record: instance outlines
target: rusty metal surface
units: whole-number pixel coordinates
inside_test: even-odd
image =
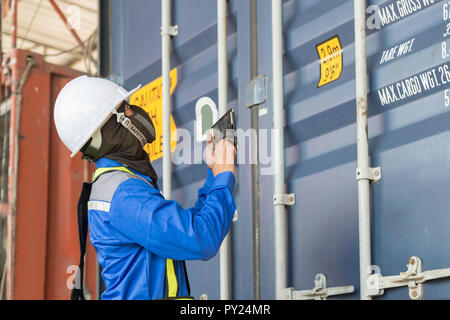
[[[43,70],[41,61],[39,61],[37,67],[33,69],[24,89],[21,110],[19,145],[19,153],[16,224],[15,258],[13,262],[14,277],[13,296],[22,299],[39,299],[44,298],[47,220],[48,178],[48,165],[49,143],[48,139],[49,133],[49,127],[48,106],[51,83],[51,75]],[[23,63],[27,56],[17,56],[18,62],[18,73],[22,73],[24,69]],[[40,109],[35,106],[42,106]]]
[[[71,160],[69,150],[63,145],[58,136],[53,121],[53,106],[58,93],[67,82],[80,73],[67,68],[55,66],[44,62],[41,56],[32,54],[38,63],[33,69],[24,87],[20,123],[20,132],[17,203],[13,271],[13,299],[70,299],[70,291],[67,284],[71,274],[67,272],[68,268],[79,264],[79,248],[76,213],[76,207],[82,183],[87,178],[89,169],[79,156]],[[96,257],[91,245],[86,258],[86,278],[88,291],[95,297]],[[17,58],[17,70],[20,78],[26,66],[26,59],[30,52],[18,50],[14,53]]]

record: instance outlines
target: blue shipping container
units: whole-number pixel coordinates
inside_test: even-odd
[[[369,148],[372,167],[382,167],[382,180],[372,186],[372,264],[378,266],[383,275],[397,275],[405,270],[410,256],[422,257],[424,270],[450,268],[450,111],[450,69],[450,2],[442,0],[372,0],[367,2],[367,58],[369,89]],[[288,192],[296,195],[296,204],[288,209],[288,285],[298,290],[312,289],[316,273],[326,274],[328,287],[354,285],[354,294],[332,297],[336,299],[359,299],[358,195],[355,175],[356,163],[354,9],[352,0],[283,0],[284,40],[284,82],[286,179]],[[194,134],[196,123],[195,104],[200,97],[208,96],[217,102],[217,2],[209,0],[173,1],[173,24],[179,25],[179,33],[172,40],[171,68],[177,68],[177,84],[173,94],[173,118],[177,128],[183,128]],[[101,11],[102,20],[110,23],[110,49],[102,51],[102,59],[110,59],[107,74],[123,84],[128,89],[147,84],[161,76],[161,0],[113,0],[109,9]],[[268,78],[266,101],[260,105],[259,128],[267,130],[267,148],[261,143],[261,173],[261,299],[275,299],[274,255],[273,178],[270,166],[271,160],[270,130],[273,125],[271,0],[258,0],[258,73]],[[228,28],[229,106],[237,110],[238,127],[244,130],[250,129],[250,109],[245,106],[245,86],[250,80],[250,44],[249,1],[231,0],[228,4]],[[233,299],[253,299],[251,168],[250,164],[240,164],[235,195],[239,218],[232,227],[233,277]],[[206,177],[206,165],[180,164],[173,167],[172,197],[185,207],[192,206]],[[219,255],[208,261],[189,261],[187,266],[193,296],[208,295],[209,299],[219,299]],[[450,299],[450,280],[446,278],[424,283],[425,299]],[[326,74],[321,53],[327,43],[342,47],[341,61],[336,63],[336,74]],[[378,299],[408,299],[408,288],[387,289]],[[162,160],[157,158],[153,163],[162,181]]]

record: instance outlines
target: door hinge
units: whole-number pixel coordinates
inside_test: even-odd
[[[261,104],[265,102],[267,97],[267,78],[265,75],[261,75],[246,83],[245,88],[245,103],[246,107],[250,108],[257,105]]]
[[[372,182],[379,182],[381,179],[381,167],[372,168],[368,167],[361,167],[356,169],[356,180],[360,180],[364,179],[368,180]]]
[[[301,290],[297,291],[292,288],[287,288],[283,290],[283,296],[288,300],[326,300],[330,296],[349,294],[354,292],[354,286],[349,286],[333,287],[327,288],[326,280],[326,276],[322,273],[318,273],[315,277],[314,281],[315,285],[313,289],[309,290]]]
[[[279,205],[291,206],[295,204],[295,194],[275,194],[273,198],[273,204],[274,206]]]

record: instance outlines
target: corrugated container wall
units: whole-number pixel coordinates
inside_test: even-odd
[[[422,257],[424,270],[450,267],[450,217],[449,213],[450,167],[449,59],[450,55],[448,2],[436,0],[392,1],[372,1],[368,3],[367,54],[369,89],[369,147],[372,167],[382,167],[382,180],[372,186],[372,264],[379,267],[383,275],[396,275],[405,271],[409,256]],[[352,0],[283,0],[284,59],[285,145],[287,191],[296,195],[296,204],[288,209],[288,287],[311,290],[316,273],[326,273],[328,286],[355,285],[355,293],[336,298],[359,299],[359,263],[357,185],[355,177],[356,164],[354,10]],[[173,40],[170,68],[177,68],[177,83],[173,95],[173,117],[176,127],[189,130],[194,137],[196,101],[206,95],[217,102],[217,1],[203,0],[173,1],[173,23],[179,26],[179,33]],[[112,57],[110,74],[128,89],[149,83],[161,76],[161,1],[134,0],[128,1],[113,0],[111,10],[111,52],[102,52]],[[275,295],[274,273],[273,178],[271,173],[272,77],[271,0],[258,0],[258,71],[269,78],[266,102],[260,105],[259,127],[266,130],[267,143],[260,141],[261,175],[261,294],[263,299],[273,299]],[[249,1],[228,1],[229,106],[237,109],[238,126],[245,131],[250,127],[250,111],[245,105],[245,89],[250,77]],[[233,224],[233,299],[253,299],[252,264],[251,165],[239,164],[238,182],[235,192],[239,219]],[[206,175],[206,165],[180,164],[173,168],[173,197],[185,207],[192,206]],[[219,298],[219,256],[207,261],[191,261],[187,266],[193,295],[197,298],[205,292],[211,300]],[[450,283],[448,279],[424,283],[425,299],[450,298]],[[325,74],[324,64],[327,43],[343,49],[336,61],[335,75]],[[408,299],[408,290],[404,287],[385,291],[382,299]],[[153,162],[158,173],[162,173],[162,160],[158,159]]]

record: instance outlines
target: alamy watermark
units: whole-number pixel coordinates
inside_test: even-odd
[[[70,290],[75,289],[73,288],[80,289],[81,287],[81,283],[79,270],[79,266],[75,265],[69,265],[66,269],[66,274],[70,274],[69,275],[66,280],[66,288]]]
[[[390,24],[415,13],[434,4],[439,2],[441,0],[398,0],[387,4],[383,6],[373,5],[367,6],[366,12],[368,16],[366,21],[366,25],[369,30],[380,29],[384,26]]]
[[[261,129],[257,130],[253,129],[238,129],[235,131],[228,129],[226,135],[231,143],[235,139],[237,143],[236,160],[236,164],[255,164],[259,163],[261,175],[273,175],[272,152],[271,144],[275,130]],[[177,144],[171,154],[171,160],[173,164],[178,165],[188,164],[187,165],[207,163],[207,145],[203,142],[198,142],[189,130],[180,128],[173,132],[172,140],[176,140]],[[258,154],[252,146],[258,139]],[[219,136],[221,133],[211,133],[212,136]],[[222,138],[219,138],[215,141],[218,141]]]
[[[68,29],[79,30],[81,29],[81,10],[79,6],[73,5],[69,5],[71,6],[68,6],[66,11],[67,15],[67,27]]]
[[[369,30],[377,29],[381,29],[381,20],[379,12],[380,12],[380,7],[377,5],[371,5],[367,7],[366,13],[369,15],[366,21],[366,25]]]

